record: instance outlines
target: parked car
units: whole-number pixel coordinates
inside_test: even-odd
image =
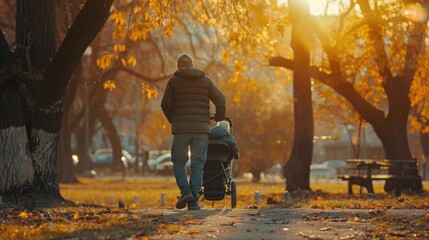
[[[335,169],[337,175],[342,174],[343,174],[347,166],[347,162],[343,160],[330,160],[322,162],[322,164],[327,166],[327,167]]]
[[[170,153],[170,150],[150,150],[149,152],[148,150],[149,157],[148,155],[148,159],[155,159],[160,156],[165,154]]]
[[[134,168],[135,166],[135,162],[137,158],[136,157],[131,155],[128,151],[124,150],[122,150],[123,158],[124,156],[126,160],[128,165],[128,168]],[[140,156],[140,160],[138,164],[139,165],[139,169],[142,169],[143,167],[143,161],[142,163],[141,158]]]
[[[111,168],[113,161],[113,150],[111,149],[97,149],[91,156],[91,160],[92,168],[96,169]],[[128,161],[131,161],[132,157],[126,150],[122,150],[122,155],[121,159],[124,169],[128,168]]]
[[[168,175],[173,174],[173,164],[171,160],[171,154],[170,152],[161,155],[154,159],[149,159],[148,162],[148,167],[149,171],[164,175]],[[188,161],[186,166],[187,166],[188,171],[190,168],[190,162],[192,161]]]
[[[172,165],[171,160],[171,153],[169,152],[164,154],[163,154],[153,159],[149,159],[148,162],[148,167],[149,171],[153,171],[157,170],[158,167],[159,169],[159,165],[168,162],[166,163],[170,162]]]
[[[277,162],[270,168],[269,168],[267,172],[266,173],[266,174],[271,175],[282,175],[282,168],[283,168],[282,164],[281,164]]]
[[[336,170],[333,168],[326,166],[328,165],[322,164],[314,164],[310,165],[310,178],[319,179],[331,179],[336,178],[337,174]]]
[[[323,164],[329,167],[337,169],[346,168],[347,164],[347,162],[343,160],[327,160],[329,161],[325,161],[321,164]]]

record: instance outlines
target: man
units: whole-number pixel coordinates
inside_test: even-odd
[[[226,110],[225,101],[225,96],[210,79],[206,77],[204,72],[195,68],[191,57],[187,55],[183,55],[177,59],[177,65],[178,69],[168,83],[161,104],[162,109],[166,117],[170,123],[173,136],[173,140],[171,151],[173,165],[173,169],[177,184],[181,192],[181,196],[176,203],[176,208],[181,209],[188,205],[188,210],[199,210],[200,208],[198,204],[199,194],[203,179],[203,171],[207,154],[208,142],[208,138],[210,131],[210,100],[214,103],[216,110],[213,120],[220,121],[224,119]],[[191,172],[188,184],[185,166],[188,160],[188,151],[190,148]]]

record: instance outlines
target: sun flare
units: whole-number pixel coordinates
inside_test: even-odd
[[[310,10],[311,15],[326,15],[324,14],[331,15],[338,15],[339,9],[338,1],[318,0],[308,0],[309,4]]]
[[[326,15],[324,14],[331,15],[338,15],[339,11],[339,7],[341,0],[307,0],[309,4],[310,10],[310,14],[315,16]],[[287,4],[288,0],[279,0],[278,2],[281,4]]]

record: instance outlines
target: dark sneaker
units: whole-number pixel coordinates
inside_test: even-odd
[[[201,210],[201,207],[197,204],[191,202],[189,203],[188,204],[188,210]]]
[[[193,200],[193,196],[191,192],[184,192],[178,200],[176,204],[176,208],[178,209],[182,209],[186,207],[187,203],[192,201]]]

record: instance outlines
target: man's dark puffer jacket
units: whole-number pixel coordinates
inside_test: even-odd
[[[226,109],[225,102],[225,96],[210,79],[206,77],[204,72],[195,68],[181,68],[175,72],[173,77],[168,82],[162,101],[161,106],[164,113],[171,125],[172,130],[172,134],[189,133],[210,133],[210,108],[209,101],[212,101],[216,107],[216,112],[214,117],[216,121],[221,121],[225,116]]]

